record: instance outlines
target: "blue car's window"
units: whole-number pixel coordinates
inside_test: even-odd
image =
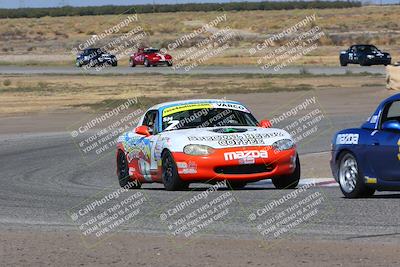
[[[382,117],[380,125],[382,125],[384,122],[392,120],[396,120],[400,122],[400,101],[395,101],[386,105],[383,110]]]
[[[396,118],[400,117],[400,101],[396,101],[392,103],[389,109],[388,114],[388,119],[392,118]]]

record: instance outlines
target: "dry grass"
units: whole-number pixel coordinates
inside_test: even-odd
[[[216,95],[221,96],[232,93],[272,92],[281,91],[307,90],[329,88],[351,88],[365,86],[365,84],[382,84],[382,88],[385,82],[382,76],[364,76],[360,79],[349,75],[340,76],[340,85],[337,84],[338,78],[333,76],[291,75],[279,75],[267,77],[260,75],[193,75],[136,75],[104,76],[89,77],[82,75],[38,75],[26,76],[4,75],[0,77],[0,114],[4,115],[17,113],[50,112],[59,110],[100,108],[110,101],[138,97],[142,98],[147,104],[159,102],[168,99],[177,99],[193,97],[203,97],[208,98]]]
[[[399,56],[400,41],[399,20],[400,6],[367,6],[362,8],[341,9],[274,11],[251,11],[227,12],[227,22],[221,23],[219,27],[228,26],[243,33],[243,40],[232,43],[233,47],[230,51],[205,62],[212,65],[221,64],[229,65],[246,64],[254,64],[257,59],[249,57],[248,48],[265,38],[266,34],[276,33],[295,24],[307,15],[317,14],[318,18],[315,24],[319,26],[328,36],[321,41],[320,48],[294,64],[306,64],[337,65],[337,58],[339,50],[355,42],[373,43],[392,53],[395,58]],[[72,64],[73,56],[70,52],[74,46],[90,38],[92,34],[98,34],[120,22],[126,17],[111,15],[103,16],[59,17],[49,17],[25,19],[0,19],[0,39],[4,41],[0,43],[0,54],[6,55],[0,63],[5,64],[13,63],[30,64],[61,64]],[[140,24],[150,35],[145,42],[149,45],[157,47],[165,46],[183,34],[191,32],[203,23],[208,22],[216,18],[222,12],[178,12],[180,13],[139,14],[139,21],[122,29],[120,33],[127,32]],[[8,56],[17,54],[35,55],[27,58],[17,56]],[[38,58],[38,55],[51,54],[47,57]],[[194,45],[190,41],[187,45]]]

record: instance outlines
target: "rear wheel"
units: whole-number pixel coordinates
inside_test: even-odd
[[[136,66],[135,62],[131,59],[129,61],[129,66],[131,67],[135,67]]]
[[[272,177],[272,182],[277,189],[292,189],[296,188],[299,182],[301,174],[301,170],[300,161],[298,155],[296,157],[296,165],[295,169],[293,173],[288,175],[283,175],[273,178]]]
[[[117,169],[119,184],[122,187],[129,189],[139,188],[141,187],[141,183],[137,180],[132,180],[129,174],[129,169],[127,160],[124,152],[120,150],[119,151],[117,157]]]
[[[361,169],[359,169],[357,160],[353,154],[349,152],[344,152],[340,157],[338,162],[339,166],[338,172],[339,182],[340,187],[342,192],[346,198],[353,198],[373,196],[375,189],[367,187],[364,182],[364,177]]]
[[[178,190],[187,189],[189,184],[189,183],[185,182],[181,180],[178,173],[176,164],[171,153],[172,152],[166,151],[163,153],[162,160],[162,179],[164,186],[167,191],[174,191]]]
[[[347,66],[348,65],[347,61],[341,60],[340,61],[340,65],[343,66]]]

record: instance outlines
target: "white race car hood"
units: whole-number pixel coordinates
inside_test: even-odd
[[[168,131],[162,133],[162,137],[167,138],[171,140],[170,144],[172,151],[182,151],[184,146],[191,144],[198,144],[207,145],[216,148],[243,147],[250,146],[268,146],[279,140],[286,139],[292,140],[291,136],[284,130],[273,128],[249,127],[238,127],[218,127],[185,129]]]

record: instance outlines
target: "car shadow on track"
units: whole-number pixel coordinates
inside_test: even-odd
[[[259,190],[266,191],[274,191],[278,190],[274,188],[260,187],[248,187],[241,189],[220,188],[217,189],[217,191],[261,191]],[[196,188],[191,188],[184,190],[179,190],[183,192],[194,191],[205,191],[210,189],[210,187],[194,187]],[[166,191],[165,188],[143,188],[143,186],[140,190],[159,191]],[[289,190],[294,190],[292,189],[286,189]],[[282,190],[281,188],[280,192]]]
[[[375,199],[387,199],[396,198],[400,198],[400,193],[394,193],[390,194],[386,194],[378,195],[374,195],[370,198]]]
[[[387,236],[391,237],[400,235],[400,233],[395,232],[395,233],[378,234],[372,235],[362,235],[351,237],[346,238],[346,240],[350,240],[366,238],[370,238],[383,237]]]
[[[396,194],[386,194],[374,195],[370,197],[360,198],[359,199],[363,200],[363,199],[367,200],[368,199],[395,199],[400,198],[400,193]],[[343,196],[340,198],[345,199],[347,198]]]

